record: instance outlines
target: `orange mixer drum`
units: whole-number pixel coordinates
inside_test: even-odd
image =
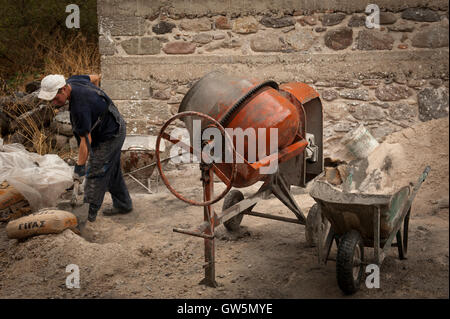
[[[226,128],[241,129],[245,132],[249,128],[253,129],[256,137],[256,145],[260,143],[257,138],[264,135],[258,135],[258,129],[265,129],[266,147],[265,155],[279,151],[292,144],[301,132],[299,128],[304,127],[304,117],[299,107],[290,102],[287,97],[278,90],[278,85],[272,81],[262,82],[234,77],[216,71],[207,74],[202,78],[188,91],[180,105],[179,112],[194,111],[209,115],[218,121]],[[233,140],[238,154],[244,158],[246,162],[237,165],[237,174],[233,184],[234,187],[246,187],[266,178],[268,175],[263,175],[249,165],[253,158],[249,162],[249,142],[254,143],[255,141],[245,138],[243,152],[236,145],[236,136]],[[271,151],[270,128],[278,128],[277,140],[278,148]],[[222,163],[217,165],[226,175],[231,174],[231,163]],[[191,137],[191,144],[193,136],[193,120],[187,117],[184,121]],[[260,155],[256,152],[256,161],[261,160]]]

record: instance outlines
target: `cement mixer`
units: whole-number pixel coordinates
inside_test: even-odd
[[[244,214],[304,225],[307,220],[290,192],[290,185],[303,187],[323,171],[323,117],[322,106],[318,92],[306,84],[295,82],[279,85],[273,81],[261,81],[233,76],[216,71],[207,74],[195,83],[182,100],[178,113],[169,119],[162,127],[156,141],[156,158],[158,170],[165,185],[176,197],[192,205],[204,206],[204,222],[195,229],[189,230],[174,228],[174,232],[205,238],[205,277],[201,283],[213,287],[217,286],[215,279],[215,228],[223,223],[227,230],[232,231],[238,230]],[[204,201],[200,202],[184,197],[172,187],[162,169],[159,150],[162,138],[181,147],[187,152],[196,156],[202,174],[203,194]],[[293,212],[296,218],[289,218],[253,211],[254,205],[272,193]],[[169,135],[165,130],[177,120],[182,120],[189,134],[190,145]],[[263,182],[258,191],[246,199],[238,189],[230,191],[232,187],[241,188],[250,186],[258,182]],[[227,186],[219,196],[212,198],[214,193],[214,174]],[[222,211],[218,213],[214,212],[212,205],[225,197]],[[212,139],[201,140],[211,128],[219,133]],[[221,157],[213,156],[206,149],[211,150],[213,147],[222,150]],[[243,138],[235,132],[248,133],[247,139]],[[256,132],[252,139],[249,132]],[[254,152],[256,144],[258,151]]]

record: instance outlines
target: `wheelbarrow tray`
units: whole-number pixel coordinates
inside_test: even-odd
[[[394,194],[383,195],[345,192],[338,188],[333,186],[327,182],[318,180],[314,185],[310,194],[318,204],[322,213],[330,222],[335,234],[340,236],[354,229],[360,233],[366,247],[373,247],[374,243],[374,215],[380,212],[380,244],[384,243],[393,231],[396,222],[400,218],[404,208],[408,201],[411,190],[409,186],[403,187]]]

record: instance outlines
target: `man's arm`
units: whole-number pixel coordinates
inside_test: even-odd
[[[97,75],[89,75],[90,81],[95,85],[99,87],[100,85],[101,74]]]
[[[83,137],[80,137],[80,143],[78,157],[77,165],[85,165],[88,157],[89,152],[88,149],[86,141],[86,139],[83,135]],[[89,132],[88,137],[90,145],[91,143],[91,136]]]

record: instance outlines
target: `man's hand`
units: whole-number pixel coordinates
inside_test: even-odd
[[[80,165],[76,164],[74,169],[73,178],[74,181],[79,181],[80,183],[80,185],[83,181],[83,177],[84,177],[86,173],[86,169],[85,165]]]

